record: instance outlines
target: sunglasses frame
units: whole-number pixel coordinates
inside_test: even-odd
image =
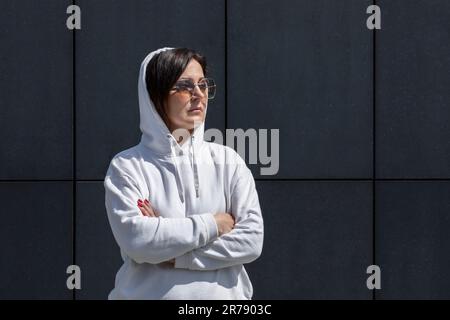
[[[178,92],[187,91],[189,94],[191,99],[194,95],[195,90],[195,86],[199,86],[199,85],[202,81],[206,81],[207,85],[206,89],[204,90],[208,89],[208,91],[207,95],[208,99],[212,99],[215,97],[216,89],[216,85],[214,79],[210,78],[204,78],[199,81],[200,82],[194,83],[189,80],[180,80],[170,89]],[[187,88],[185,87],[181,88],[178,84],[181,83],[188,83],[193,85],[189,87]],[[211,96],[210,92],[210,88],[214,88],[213,93]]]

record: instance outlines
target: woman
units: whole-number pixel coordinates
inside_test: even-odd
[[[184,48],[175,49],[165,47],[152,52],[142,62],[138,81],[141,139],[139,144],[115,155],[110,164],[104,181],[106,210],[113,234],[120,248],[124,263],[116,275],[115,287],[109,295],[108,299],[252,299],[253,288],[243,264],[251,262],[260,256],[263,244],[263,220],[253,177],[242,158],[230,147],[203,141],[204,127],[208,99],[213,98],[215,91],[214,80],[206,78],[206,59],[194,51]]]

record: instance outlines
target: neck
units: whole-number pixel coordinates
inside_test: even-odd
[[[188,133],[187,135],[181,134],[174,135],[174,137],[180,145],[184,144],[184,142],[188,140],[189,136],[193,136],[192,135],[194,131],[193,129],[188,129],[188,130],[184,130],[181,132],[185,132],[187,131]],[[173,127],[169,128],[169,130],[172,134],[179,128],[174,128]]]

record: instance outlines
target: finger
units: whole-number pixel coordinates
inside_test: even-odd
[[[145,211],[147,215],[147,216],[152,217],[154,217],[154,215],[152,211],[147,205],[146,206],[144,203],[142,207],[144,211],[145,209]]]
[[[152,211],[152,213],[153,213],[155,217],[159,217],[159,213],[154,209],[151,207],[150,207]]]
[[[155,215],[152,208],[148,205],[145,203],[144,202],[142,206],[143,208],[147,213],[149,216],[154,217],[155,217]]]
[[[149,211],[154,215],[152,216],[159,217],[159,214],[155,211],[157,210],[154,210],[149,201],[150,200],[145,199],[144,201],[144,205],[149,209]]]
[[[142,215],[147,216],[148,216],[148,214],[144,208],[140,207],[139,208],[140,212],[141,210]]]
[[[152,217],[150,216],[152,216],[150,212],[146,209],[143,202],[139,199],[138,202],[138,206],[144,216]]]

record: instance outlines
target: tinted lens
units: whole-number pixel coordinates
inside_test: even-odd
[[[189,91],[193,90],[194,86],[192,82],[186,81],[181,81],[176,84],[178,90],[183,91]]]
[[[205,80],[203,80],[199,82],[198,85],[199,89],[203,92],[205,92],[208,88],[208,82]]]
[[[206,82],[208,87],[208,99],[213,99],[215,95],[216,91],[216,87],[215,83],[213,79],[207,78],[209,79],[205,79]]]
[[[176,88],[177,92],[187,98],[191,96],[194,89],[194,86],[192,82],[188,81],[179,81],[175,84],[174,88]]]
[[[216,90],[216,86],[214,80],[209,78],[205,78],[198,82],[198,86],[200,90],[203,94],[207,95],[208,99],[210,99],[214,98]],[[193,82],[189,81],[185,80],[187,81],[180,81],[175,84],[176,89],[181,93],[184,94],[188,95],[192,95],[195,90],[195,86]]]

